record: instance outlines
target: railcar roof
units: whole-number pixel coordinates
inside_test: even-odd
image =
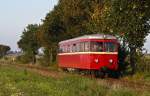
[[[65,40],[58,43],[60,44],[70,42],[78,40],[87,39],[118,39],[116,37],[112,35],[100,34],[95,34],[91,35],[86,35],[78,37],[71,39]]]

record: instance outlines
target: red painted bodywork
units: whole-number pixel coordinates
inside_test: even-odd
[[[94,53],[95,54],[90,53],[86,52],[88,53],[85,52],[85,54],[83,54],[79,52],[79,54],[66,54],[62,55],[58,54],[58,59],[59,67],[64,68],[69,68],[82,69],[95,70],[99,70],[104,67],[105,67],[111,70],[117,70],[118,68],[118,56],[117,51],[118,51],[117,49],[115,53],[114,51],[115,54],[112,53],[114,52],[110,52],[110,55],[109,52],[105,52],[103,53],[102,51],[102,54],[98,52],[98,54]],[[95,40],[91,39],[93,40],[82,40],[78,41],[70,42],[64,44],[62,44],[63,46],[68,44],[69,43],[69,44],[72,43],[84,41],[90,41],[105,42],[113,42],[117,43],[117,41],[115,40],[99,40],[93,39]],[[99,62],[97,64],[95,61],[97,58]],[[113,61],[113,63],[110,63],[109,60],[112,59]]]

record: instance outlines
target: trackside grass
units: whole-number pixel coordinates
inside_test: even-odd
[[[138,91],[131,88],[126,88],[116,84],[110,86],[106,83],[101,81],[102,82],[98,82],[94,79],[91,79],[77,76],[73,75],[65,76],[63,78],[59,78],[45,77],[33,72],[30,72],[23,68],[21,68],[10,66],[0,66],[0,96],[150,96],[150,92],[148,91]]]

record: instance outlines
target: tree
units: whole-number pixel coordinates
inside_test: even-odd
[[[2,57],[6,55],[8,51],[10,51],[11,48],[8,46],[4,45],[0,45],[0,57]]]
[[[18,45],[20,49],[24,52],[25,55],[31,57],[33,64],[36,63],[36,57],[34,57],[38,54],[38,50],[40,46],[37,39],[37,35],[36,37],[38,31],[39,25],[35,24],[31,24],[27,26],[24,30],[20,40],[18,41]]]
[[[42,47],[44,47],[45,57],[48,63],[51,63],[56,60],[57,49],[57,45],[59,41],[60,41],[62,36],[64,35],[63,32],[65,32],[64,25],[62,21],[61,20],[61,14],[60,16],[59,9],[56,7],[55,6],[55,10],[58,10],[58,11],[53,11],[47,14],[46,18],[45,19],[44,21],[43,19],[43,23],[40,27],[38,31],[38,35],[37,36],[39,39],[39,41]]]
[[[101,32],[100,30],[98,31],[95,30],[95,28],[90,28],[93,27],[89,25],[91,25],[90,22],[93,22],[93,17],[97,16],[97,12],[99,14],[101,11],[103,7],[103,0],[60,0],[60,4],[59,4],[61,7],[61,9],[63,13],[62,19],[65,25],[67,33],[69,39],[70,38],[71,38],[87,34],[91,34]],[[101,29],[101,26],[97,25],[97,28]],[[100,22],[102,21],[97,21]]]
[[[136,70],[136,50],[138,49],[142,49],[143,46],[145,41],[145,37],[149,34],[150,27],[149,23],[146,22],[149,21],[150,17],[150,10],[149,12],[150,6],[150,1],[148,0],[112,0],[112,1],[105,3],[108,4],[109,4],[109,6],[104,8],[105,14],[104,13],[101,17],[103,21],[103,26],[105,26],[105,31],[112,33],[122,38],[123,44],[125,46],[129,48],[130,59],[130,63],[132,68],[132,73],[134,74]]]

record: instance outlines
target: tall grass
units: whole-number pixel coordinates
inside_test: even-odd
[[[150,56],[144,56],[140,58],[139,58],[137,62],[138,62],[137,67],[137,71],[139,72],[150,73]]]
[[[116,84],[112,84],[111,86],[102,80],[100,81],[98,81],[94,79],[85,78],[77,76],[71,75],[62,77],[64,78],[56,78],[48,77],[44,77],[38,74],[31,72],[30,72],[25,69],[21,68],[17,68],[9,66],[1,66],[0,69],[0,96],[148,96],[150,93],[150,92],[146,91],[139,92],[131,88],[126,88]]]

